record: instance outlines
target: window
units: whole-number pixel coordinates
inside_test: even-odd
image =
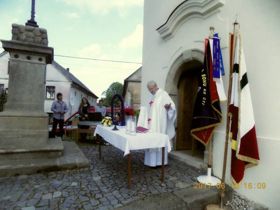
[[[46,99],[53,100],[51,99],[55,99],[55,86],[46,86]]]

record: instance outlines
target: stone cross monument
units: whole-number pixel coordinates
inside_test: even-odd
[[[48,117],[44,110],[46,71],[46,65],[52,63],[53,59],[53,48],[48,47],[48,42],[47,29],[39,28],[34,18],[35,10],[35,1],[32,0],[32,8],[31,19],[25,25],[12,24],[12,40],[1,40],[3,48],[9,53],[10,57],[8,66],[9,80],[9,92],[7,102],[2,113],[0,111],[0,175],[10,175],[20,173],[28,173],[50,168],[62,168],[72,162],[72,167],[86,166],[88,161],[79,150],[75,144],[70,146],[68,145],[74,143],[64,143],[60,139],[49,139],[48,134]],[[75,149],[77,156],[67,157],[68,152],[64,151],[70,147]]]
[[[27,21],[25,25],[36,27],[40,27],[36,24],[38,23],[35,21],[35,0],[32,0],[31,5],[31,19]]]
[[[53,57],[53,48],[48,47],[47,30],[35,27],[12,24],[12,41],[6,41],[2,40],[2,46],[10,55],[8,70],[9,74],[9,95],[3,112],[0,116],[0,135],[1,143],[5,142],[5,148],[11,149],[16,145],[18,148],[25,149],[25,147],[40,147],[46,144],[48,139],[48,126],[47,128],[48,117],[44,110],[45,89],[46,71],[46,64],[52,63]]]

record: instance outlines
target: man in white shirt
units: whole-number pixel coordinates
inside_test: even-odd
[[[156,132],[163,133],[168,135],[170,140],[175,136],[175,130],[174,123],[176,119],[176,108],[174,103],[171,98],[166,91],[163,90],[158,87],[155,81],[150,81],[147,83],[147,87],[152,96],[152,97],[149,103],[148,110],[148,126],[150,132]],[[148,166],[153,167],[160,166],[162,163],[162,152],[161,148],[159,149],[150,149],[145,151],[145,155],[144,164]],[[168,163],[168,153],[165,149],[165,165],[169,164]]]
[[[103,106],[103,101],[104,100],[100,99],[97,105],[96,107],[95,105],[95,110],[96,112],[100,112],[103,118],[104,116],[105,118],[106,112],[106,108],[107,107]]]

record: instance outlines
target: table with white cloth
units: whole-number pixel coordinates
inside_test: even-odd
[[[169,152],[171,151],[171,147],[168,135],[160,133],[154,133],[150,132],[144,133],[136,133],[135,135],[127,134],[124,126],[118,126],[118,130],[113,130],[112,131],[113,127],[108,127],[101,125],[97,125],[94,135],[98,135],[102,137],[105,141],[109,143],[113,146],[123,151],[124,155],[128,157],[128,187],[132,186],[131,185],[131,151],[134,150],[152,149],[157,148],[162,148],[162,164],[161,168],[162,170],[161,177],[161,181],[164,182],[164,158],[165,148]],[[101,145],[99,145],[99,158],[101,158]]]

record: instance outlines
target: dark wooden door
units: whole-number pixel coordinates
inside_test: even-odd
[[[196,70],[189,70],[182,74],[179,81],[178,88],[178,115],[177,128],[176,149],[179,150],[188,150],[192,149],[193,141],[192,142],[192,137],[190,133],[194,104],[197,92],[198,86],[198,71]]]

